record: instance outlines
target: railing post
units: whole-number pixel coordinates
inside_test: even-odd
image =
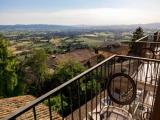
[[[160,32],[158,32],[157,40],[159,43],[160,39]]]
[[[154,41],[157,41],[158,36],[158,32],[155,32],[154,35]]]
[[[159,94],[160,90],[160,83],[158,80],[158,87],[156,92],[156,96],[154,104],[153,111],[151,116],[151,120],[160,120],[160,109],[159,111],[160,107],[160,92]]]

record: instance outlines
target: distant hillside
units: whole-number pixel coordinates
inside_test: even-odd
[[[0,31],[56,31],[69,30],[74,28],[76,27],[69,26],[57,25],[53,25],[39,24],[32,24],[34,25],[30,24],[32,25],[0,25]]]
[[[157,30],[160,29],[160,23],[152,23],[148,24],[138,24],[124,25],[115,25],[101,26],[86,26],[88,27],[98,29],[135,29],[140,26],[141,27],[144,29],[153,29]]]
[[[72,26],[58,25],[52,25],[42,24],[20,25],[0,25],[0,30],[1,32],[10,31],[53,31],[57,32],[66,31],[75,31],[79,30],[77,31],[86,30],[116,30],[121,29],[128,30],[132,30],[140,26],[145,29],[156,29],[154,30],[160,29],[160,23],[152,23],[150,24],[142,24],[126,25],[116,25],[100,26],[95,26],[79,25]]]

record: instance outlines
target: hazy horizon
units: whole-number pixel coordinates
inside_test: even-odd
[[[57,26],[55,25],[60,26],[124,26],[137,25],[141,25],[154,24],[160,24],[160,22],[157,22],[153,23],[155,22],[151,23],[139,24],[113,24],[109,25],[105,24],[104,25],[100,25],[96,24],[98,25],[94,25],[80,24],[44,24],[38,23],[34,24],[30,23],[32,24],[0,24],[1,26],[5,25],[4,26],[10,25],[8,26],[12,25],[10,26],[19,25],[52,25],[50,26],[54,25]]]
[[[38,24],[61,25],[103,25],[101,26],[108,25],[125,25],[138,24],[159,23],[160,21],[159,7],[160,1],[158,0],[136,0],[132,1],[126,0],[98,0],[100,1],[95,0],[89,1],[91,0],[57,0],[59,1],[48,0],[1,0],[0,9],[0,25],[4,25],[27,24]]]

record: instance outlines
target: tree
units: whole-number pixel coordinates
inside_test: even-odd
[[[34,49],[32,52],[31,56],[28,58],[27,63],[27,67],[29,68],[26,68],[29,76],[32,76],[32,84],[34,84],[30,86],[31,92],[36,95],[38,96],[41,95],[43,84],[48,78],[48,73],[47,58],[47,54],[46,54],[44,49]]]
[[[139,39],[143,37],[144,35],[143,29],[140,27],[138,27],[133,33],[132,42],[134,42]]]
[[[52,79],[51,84],[52,86],[56,87],[66,82],[74,77],[79,74],[83,72],[85,69],[79,62],[71,60],[72,59],[67,59],[65,60],[61,60],[58,64]],[[70,107],[71,103],[70,98],[70,94],[71,90],[73,95],[74,95],[73,100],[73,102],[76,102],[72,104],[78,106],[77,100],[78,100],[77,92],[79,91],[77,91],[78,85],[77,87],[77,82],[75,82],[70,85],[65,87],[62,91],[63,100],[64,104],[63,104],[64,106],[63,111],[65,116],[69,114],[70,112]],[[58,112],[61,112],[61,109],[60,96],[55,96],[50,100],[52,101],[54,110]],[[80,89],[81,93],[83,93],[81,87]],[[77,107],[75,106],[73,106],[73,109]],[[82,96],[81,98],[83,98]]]
[[[59,95],[57,95],[55,96],[50,99],[51,103],[49,104],[53,107],[50,107],[55,111],[60,113],[61,115],[62,113],[63,112],[64,114],[64,111],[62,111],[62,108],[61,103],[62,105],[61,100],[61,96]],[[63,110],[65,110],[69,109],[68,107],[67,109],[68,103],[66,102],[66,98],[63,96],[62,95],[63,99]],[[47,100],[43,102],[47,105],[49,105],[48,102],[48,100]]]
[[[135,41],[143,37],[144,35],[143,29],[140,27],[139,27],[133,32],[132,43],[130,45],[130,50],[132,53],[136,53],[137,49],[136,47],[136,43],[134,43]]]
[[[91,100],[94,95],[93,91],[94,91],[100,87],[100,85],[97,85],[97,81],[98,77],[96,80],[97,75],[95,74],[89,75],[89,74],[80,79],[73,82],[69,85],[66,86],[61,90],[63,98],[64,105],[63,112],[64,116],[66,116],[71,113],[71,109],[70,108],[72,104],[72,107],[73,111],[79,107],[78,101],[80,97],[81,104],[82,106],[85,102],[85,95],[87,96],[87,100]],[[66,82],[76,76],[83,72],[85,69],[79,62],[69,59],[64,60],[59,63],[55,71],[55,75],[54,73],[53,78],[52,84],[56,84],[56,86],[55,87]],[[60,98],[61,97],[55,96],[50,100],[52,101],[54,110],[58,112],[61,112],[62,108],[61,109]],[[78,94],[78,89],[79,91],[80,94]],[[71,94],[73,95],[71,99]],[[86,89],[86,85],[87,83],[87,87]],[[72,102],[71,104],[71,100],[72,98]]]
[[[0,36],[0,96],[3,97],[8,97],[13,95],[14,94],[14,90],[18,83],[16,71],[17,62],[15,58],[8,49],[8,42],[1,34]]]
[[[79,62],[71,60],[72,59],[67,59],[66,57],[66,60],[61,60],[57,66],[56,70],[55,71],[54,78],[59,81],[59,84],[61,84],[69,80],[79,74],[85,70],[85,69]]]

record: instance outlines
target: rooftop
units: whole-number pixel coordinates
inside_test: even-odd
[[[22,96],[18,96],[9,98],[0,99],[0,119],[5,117],[11,113],[15,112],[15,111],[21,107],[26,105],[30,103],[32,101],[36,99],[34,96],[30,95],[26,95]],[[40,120],[45,120],[50,119],[49,116],[48,107],[44,104],[40,103],[42,104],[40,104],[36,107],[37,111],[37,115],[39,119]],[[18,119],[20,119],[20,118],[24,120],[33,119],[32,112],[32,110],[27,111],[24,115],[25,116],[22,116]],[[61,118],[59,114],[53,111],[52,112],[53,118],[57,120],[60,120]]]

